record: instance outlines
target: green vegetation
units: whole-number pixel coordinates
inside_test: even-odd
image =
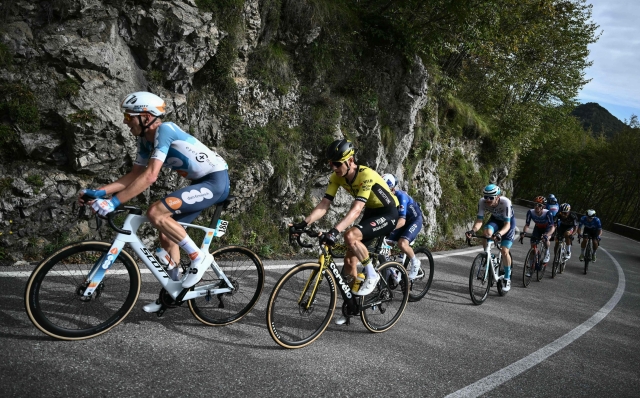
[[[251,62],[249,64],[248,75],[258,80],[269,89],[274,89],[278,95],[283,95],[287,93],[291,85],[293,76],[290,56],[284,47],[279,43],[275,43],[266,46],[257,50],[252,56]]]
[[[159,70],[150,70],[148,74],[148,79],[152,82],[161,85],[164,83],[165,79],[165,75],[163,71]]]
[[[13,181],[13,178],[9,177],[3,177],[5,178],[0,178],[0,196],[4,196],[5,192],[10,192]],[[0,143],[0,147],[5,145]]]
[[[614,222],[640,228],[640,163],[637,158],[640,151],[640,124],[635,114],[622,131],[609,139],[602,136],[595,137],[581,128],[579,121],[575,120],[564,125],[551,124],[547,125],[552,139],[541,143],[520,159],[516,190],[519,197],[528,198],[552,193],[562,202],[570,203],[574,212],[583,213],[590,208],[595,209],[605,228],[610,227]],[[541,179],[540,175],[553,176]]]
[[[35,188],[33,190],[36,195],[40,192],[40,188],[44,187],[44,182],[41,176],[37,175],[30,175],[24,180],[28,183]]]
[[[18,138],[17,134],[12,127],[6,124],[0,124],[0,155],[5,159],[11,159],[13,154],[15,154],[15,149],[18,144]]]
[[[585,103],[577,106],[571,113],[571,114],[579,119],[584,130],[591,130],[595,136],[602,134],[607,137],[611,137],[620,132],[626,127],[625,124],[618,119],[597,103]]]
[[[40,129],[40,116],[35,95],[27,87],[20,83],[0,83],[0,122],[3,122],[16,125],[25,132],[34,132]]]
[[[73,78],[67,78],[67,79],[60,81],[57,88],[57,94],[59,98],[69,98],[77,96],[81,87],[79,82]]]
[[[13,64],[13,56],[11,52],[8,47],[4,44],[0,42],[0,67],[6,68]]]

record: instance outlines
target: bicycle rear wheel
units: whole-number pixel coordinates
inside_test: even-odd
[[[396,286],[391,285],[381,277],[377,287],[369,295],[362,297],[361,315],[361,319],[365,327],[370,331],[376,333],[384,332],[392,327],[401,317],[406,307],[409,297],[409,279],[405,268],[399,262],[388,262],[379,266],[378,271],[381,275],[385,275],[392,270],[398,275],[400,275],[400,281]]]
[[[335,311],[336,299],[335,281],[329,271],[325,270],[319,275],[320,265],[316,263],[304,263],[295,266],[286,272],[277,282],[267,304],[266,313],[266,320],[269,332],[274,341],[281,346],[287,348],[300,348],[309,345],[321,335],[327,327]],[[313,287],[319,276],[319,281],[314,294]],[[311,306],[307,305],[311,299]]]
[[[421,269],[419,272],[417,277],[409,282],[409,301],[414,302],[418,301],[426,295],[433,281],[434,265],[433,257],[430,251],[424,247],[414,249],[415,256],[421,261]],[[407,258],[404,263],[406,269],[410,260]]]
[[[236,322],[246,315],[256,304],[261,294],[264,284],[264,273],[263,264],[256,254],[247,248],[236,246],[230,246],[221,248],[211,253],[217,263],[231,283],[234,289],[231,293],[220,294],[216,296],[204,295],[188,301],[189,308],[194,317],[204,324],[215,326],[226,325]],[[195,287],[212,284],[218,287],[227,287],[225,281],[219,278],[211,267],[210,267]]]
[[[529,250],[525,259],[523,270],[523,283],[524,287],[528,287],[531,281],[532,276],[535,271],[535,253],[534,249],[529,249]]]
[[[475,305],[481,305],[486,299],[491,286],[491,280],[490,273],[487,267],[487,258],[485,253],[480,253],[474,258],[471,269],[469,279],[469,288],[471,299]]]
[[[30,320],[42,332],[52,337],[63,340],[80,340],[94,337],[106,332],[116,326],[129,314],[139,295],[141,283],[139,269],[130,255],[122,250],[91,296],[86,297],[82,294],[88,286],[87,277],[93,266],[107,255],[112,244],[98,241],[86,241],[72,244],[61,249],[40,263],[34,270],[28,280],[25,291],[25,308]]]

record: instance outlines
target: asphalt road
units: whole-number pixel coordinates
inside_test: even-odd
[[[265,303],[283,268],[268,269],[283,262],[265,262],[267,273],[265,289],[257,307],[240,322],[224,327],[206,327],[193,318],[186,306],[169,311],[161,318],[142,312],[142,305],[156,298],[158,287],[146,274],[139,300],[131,314],[116,328],[96,338],[77,342],[56,341],[41,333],[29,321],[24,310],[23,295],[27,277],[16,275],[25,268],[3,267],[0,271],[0,397],[119,396],[351,396],[360,397],[405,396],[509,396],[637,397],[640,386],[640,243],[605,232],[597,263],[590,266],[589,275],[583,275],[577,245],[564,273],[551,280],[549,271],[541,283],[533,280],[528,288],[522,286],[522,266],[528,245],[515,244],[512,251],[515,264],[512,288],[506,297],[499,297],[494,287],[484,305],[473,306],[468,293],[468,277],[471,261],[479,249],[473,248],[438,254],[435,259],[435,275],[431,291],[421,302],[409,303],[401,320],[387,333],[372,334],[356,319],[349,327],[331,324],[318,340],[304,349],[286,350],[273,343],[265,325]],[[523,228],[525,207],[515,208],[519,229]]]

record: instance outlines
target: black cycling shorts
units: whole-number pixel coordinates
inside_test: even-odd
[[[392,232],[395,229],[399,215],[396,207],[390,206],[376,209],[372,209],[366,208],[360,222],[354,225],[356,227],[360,230],[363,236],[362,242],[366,245],[375,238],[381,236],[385,236]]]

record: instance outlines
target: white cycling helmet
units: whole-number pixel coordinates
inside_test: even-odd
[[[160,117],[166,115],[166,105],[164,100],[157,95],[147,92],[135,92],[126,96],[121,105],[122,112],[134,115],[146,112],[156,117]]]
[[[382,176],[383,180],[387,183],[388,187],[391,189],[395,188],[397,184],[397,180],[395,176],[393,174],[387,173]]]
[[[587,216],[590,217],[594,217],[596,213],[595,211],[596,210],[591,209],[587,210]]]

